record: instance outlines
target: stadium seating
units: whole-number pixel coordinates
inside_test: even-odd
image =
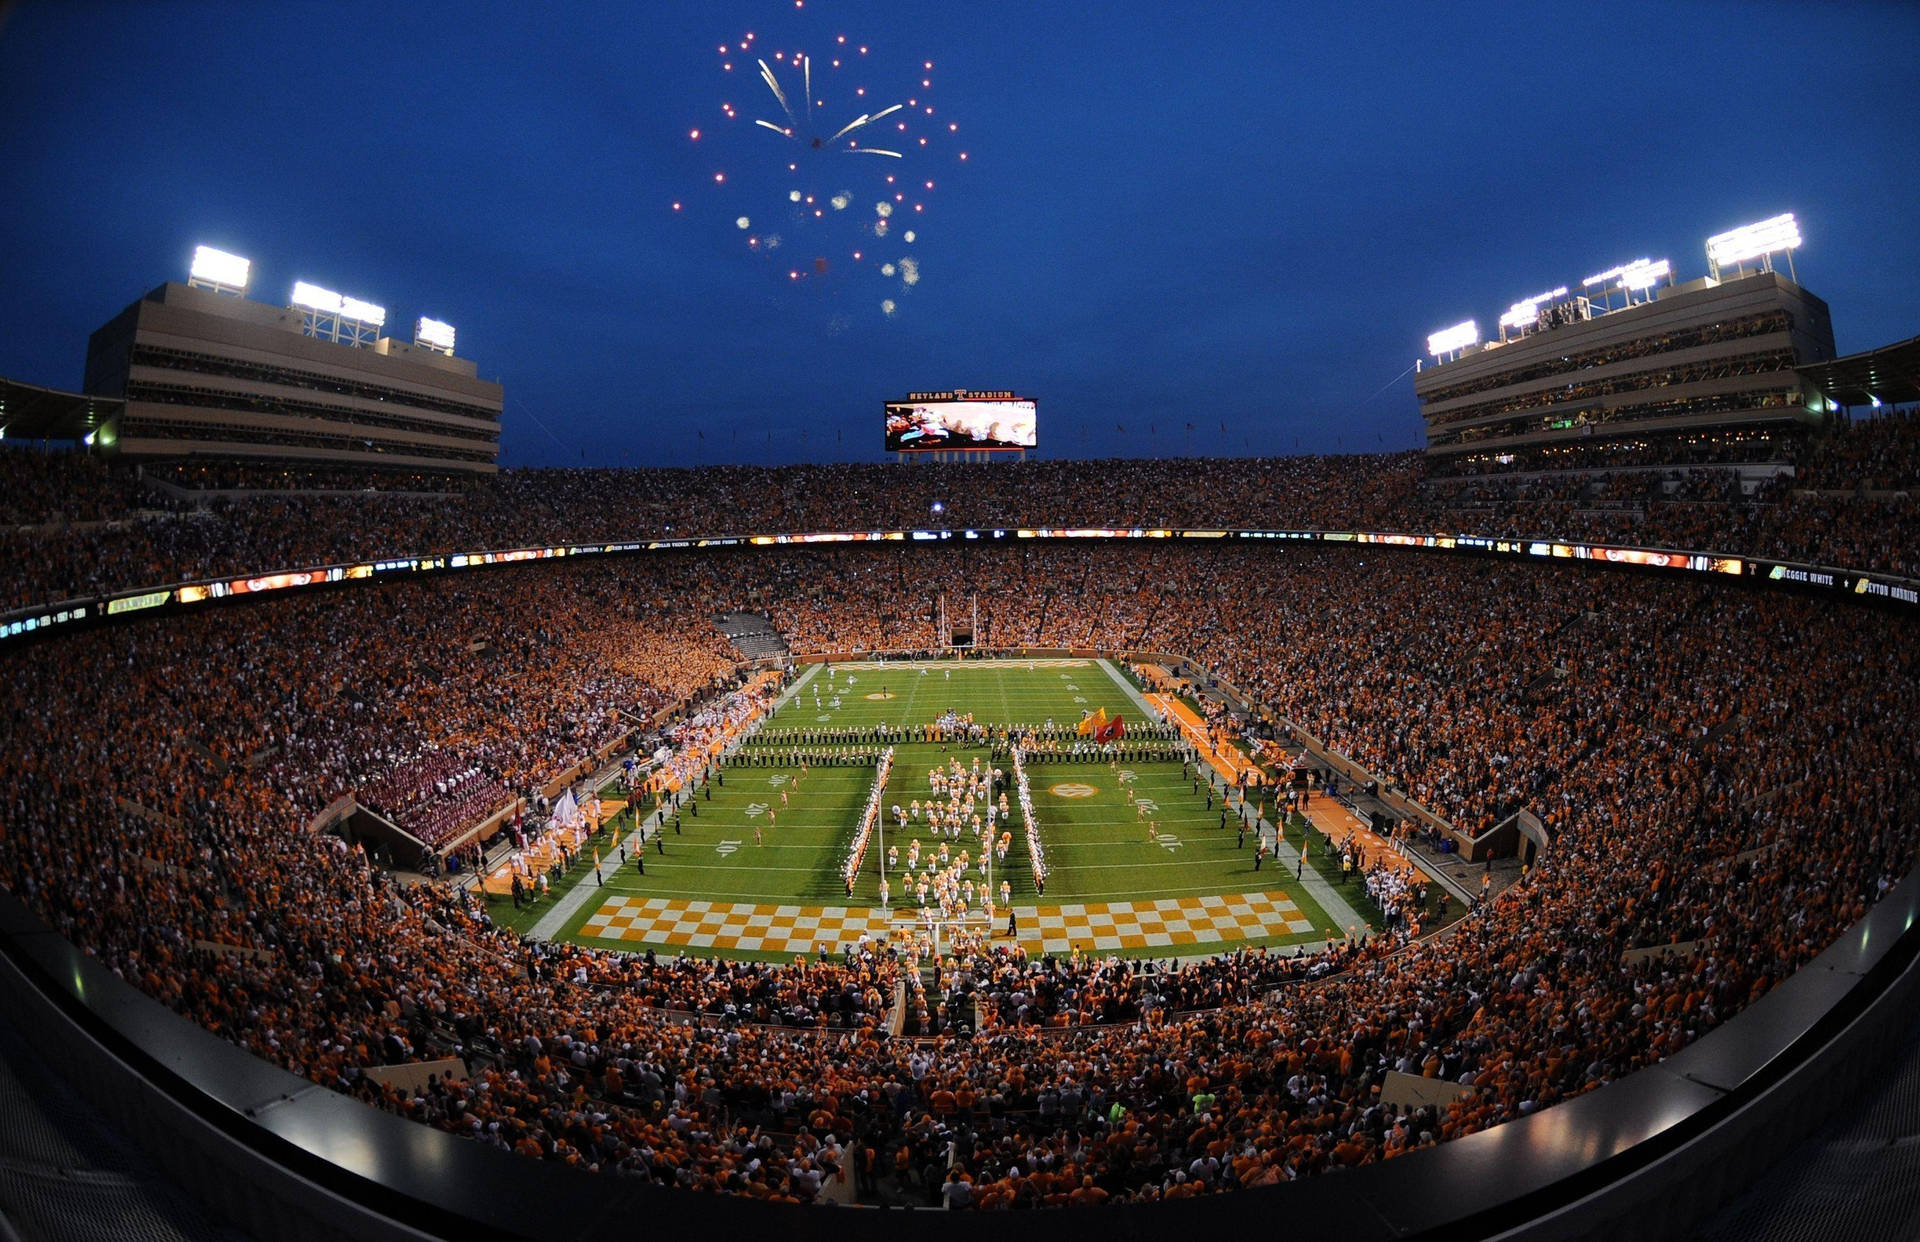
[[[1906,490],[1913,477],[1911,417],[1843,422],[1811,450],[1766,441],[1748,470],[1803,472],[1801,477],[1740,496],[1714,484],[1704,467],[1745,461],[1741,443],[1704,442],[1695,447],[1701,467],[1690,482],[1671,445],[1597,442],[1486,467],[1427,463],[1419,453],[1217,460],[1040,461],[1007,467],[930,463],[911,470],[855,464],[658,470],[512,470],[451,485],[416,476],[267,466],[152,466],[154,483],[88,458],[0,451],[0,553],[13,568],[0,592],[0,612],[95,593],[211,577],[407,555],[694,534],[948,526],[1248,527],[1445,531],[1504,537],[1558,536],[1769,557],[1920,576],[1920,541]],[[1666,466],[1660,492],[1631,505],[1584,504],[1585,475],[1647,464]],[[1529,472],[1578,469],[1581,481],[1529,477]]]
[[[126,978],[192,1019],[315,1082],[502,1149],[699,1189],[807,1201],[820,1171],[873,1160],[872,1197],[927,1203],[959,1143],[976,1210],[1072,1201],[1083,1177],[1106,1198],[1139,1201],[1261,1185],[1389,1158],[1544,1108],[1676,1052],[1810,959],[1908,869],[1920,830],[1914,702],[1920,661],[1901,618],[1820,600],[1549,564],[1509,564],[1370,549],[1151,547],[737,551],[645,561],[528,566],[101,628],[0,655],[9,728],[0,737],[0,883]],[[1153,647],[1186,653],[1469,829],[1527,806],[1551,826],[1555,842],[1526,877],[1438,943],[1390,931],[1306,958],[1241,952],[1163,972],[1105,960],[1031,961],[1003,951],[928,963],[891,951],[775,967],[520,943],[461,889],[395,885],[339,839],[302,830],[315,811],[349,788],[431,811],[469,787],[521,795],[571,767],[624,720],[711,687],[732,658],[711,618],[756,599],[796,651],[931,642],[931,600],[957,582],[977,585],[990,643]],[[1347,466],[1268,464],[1359,507],[1384,478],[1411,497],[1416,462],[1391,457]],[[921,1030],[942,1029],[941,1007],[970,986],[995,1025],[974,1039],[886,1039],[878,1026],[904,982]],[[1167,462],[1114,466],[1106,495],[1128,514],[1230,502],[1171,490]],[[477,1078],[404,1093],[374,1081],[367,1068],[452,1054],[468,1058]],[[1374,1095],[1391,1069],[1475,1088],[1450,1108],[1396,1109]],[[217,555],[338,554],[355,537],[321,522]],[[842,498],[799,489],[780,516],[828,519]],[[770,475],[725,470],[686,478],[684,496]],[[1678,956],[1623,965],[1624,949],[1687,944]],[[864,468],[820,468],[786,477],[860,481]],[[577,499],[604,476],[542,480]],[[1091,487],[1101,468],[1071,464],[1052,477]],[[532,526],[462,531],[496,547]]]

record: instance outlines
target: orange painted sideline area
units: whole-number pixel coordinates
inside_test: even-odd
[[[1309,794],[1305,813],[1310,822],[1335,843],[1351,842],[1356,846],[1363,869],[1383,860],[1391,869],[1410,869],[1428,880],[1433,878],[1409,857],[1398,854],[1389,841],[1373,831],[1370,825],[1333,797]]]
[[[523,877],[530,877],[545,871],[560,862],[560,845],[577,854],[591,836],[595,826],[614,819],[628,804],[623,797],[601,797],[599,801],[599,816],[594,820],[592,801],[581,809],[586,822],[574,828],[552,828],[530,843],[527,850],[507,857],[484,877],[480,886],[483,892],[496,896],[511,896],[512,876],[517,868]],[[616,825],[600,848],[611,852],[617,845],[621,836]]]
[[[1157,692],[1176,692],[1181,682],[1161,664],[1135,664],[1134,670],[1148,686]]]
[[[718,755],[737,737],[755,724],[763,714],[754,715],[719,733],[704,744],[701,768]],[[649,777],[643,784],[641,792],[658,795],[676,793],[686,782],[678,770],[682,765],[675,763]],[[778,670],[763,670],[752,678],[738,693],[750,695],[770,683],[776,683],[783,679],[784,673]]]
[[[1203,758],[1232,783],[1239,784],[1244,779],[1251,784],[1260,784],[1265,780],[1258,768],[1236,747],[1228,743],[1215,744],[1202,718],[1178,698],[1166,694],[1148,693],[1143,697],[1164,714],[1166,718],[1176,723]]]
[[[1363,869],[1383,859],[1393,869],[1409,869],[1430,881],[1433,877],[1414,861],[1394,850],[1391,843],[1336,799],[1304,790],[1306,801],[1303,808],[1307,817],[1325,836],[1338,843],[1351,842],[1357,849]],[[1169,694],[1147,693],[1144,698],[1176,723],[1202,756],[1233,783],[1244,779],[1250,785],[1268,784],[1264,772],[1238,748],[1228,743],[1214,744],[1202,718],[1184,702]],[[1148,675],[1149,669],[1166,679],[1166,671],[1158,666],[1138,666],[1138,670],[1153,684],[1164,684]]]

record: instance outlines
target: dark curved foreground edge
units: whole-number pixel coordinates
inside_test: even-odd
[[[1744,1012],[1669,1060],[1569,1102],[1474,1136],[1374,1166],[1285,1186],[1172,1203],[976,1217],[967,1213],[914,1212],[910,1227],[898,1212],[860,1208],[796,1208],[678,1191],[519,1158],[397,1118],[278,1069],[163,1008],[53,932],[11,896],[0,892],[0,996],[38,1052],[210,1211],[259,1236],[296,1242],[431,1237],[600,1241],[638,1231],[691,1236],[897,1238],[903,1226],[930,1240],[994,1234],[995,1242],[1057,1241],[1063,1227],[1116,1240],[1259,1227],[1350,1242],[1397,1239],[1569,1238],[1631,1230],[1634,1237],[1670,1237],[1737,1194],[1881,1069],[1920,999],[1920,874],[1905,880],[1819,957]]]

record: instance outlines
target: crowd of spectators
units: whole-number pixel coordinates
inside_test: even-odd
[[[1537,446],[1518,446],[1498,452],[1485,451],[1436,456],[1428,462],[1430,478],[1451,478],[1469,475],[1506,475],[1547,471],[1577,471],[1583,473],[1624,469],[1705,466],[1790,467],[1811,459],[1816,453],[1807,434],[1799,430],[1761,427],[1734,431],[1720,429],[1663,436],[1560,440]]]
[[[672,726],[666,734],[671,754],[652,772],[656,793],[662,790],[675,790],[700,780],[709,770],[717,751],[754,721],[768,712],[777,697],[778,688],[775,682],[762,682],[725,696]]]
[[[0,591],[0,610],[188,580],[408,555],[703,534],[926,527],[1084,526],[1362,529],[1612,539],[1652,546],[1775,557],[1896,573],[1920,573],[1920,535],[1911,503],[1899,495],[1914,481],[1914,421],[1905,415],[1837,423],[1815,446],[1760,436],[1744,451],[1739,443],[1588,443],[1472,461],[1412,453],[1210,460],[1123,459],[978,465],[946,462],[626,470],[516,470],[440,483],[416,473],[237,465],[106,466],[90,456],[0,451],[0,548],[14,569]],[[1643,464],[1673,466],[1664,481],[1697,480],[1635,506],[1586,504],[1589,474]],[[1705,485],[1702,466],[1752,458],[1802,477],[1771,487]],[[885,643],[902,619],[884,597],[865,638]],[[213,497],[183,500],[134,477],[137,468]],[[796,614],[833,605],[783,596],[802,632],[829,623]],[[1541,481],[1538,471],[1575,467],[1579,481]],[[260,495],[221,495],[239,487],[258,487]]]
[[[41,453],[26,449],[0,448],[0,529],[58,526],[126,519],[148,504],[138,482],[129,470],[111,468],[103,458],[81,453]],[[10,538],[25,538],[27,533],[16,530]]]
[[[1914,491],[1920,484],[1920,411],[1910,408],[1885,411],[1881,416],[1849,423],[1844,434],[1835,437],[1796,482],[1797,486],[1812,489],[1848,491]]]
[[[355,793],[361,803],[391,818],[435,797],[445,795],[453,783],[478,770],[470,767],[462,773],[460,757],[452,752],[433,749],[409,759],[402,759],[383,775],[362,783]],[[385,757],[377,753],[373,756],[376,760]]]
[[[415,470],[374,470],[361,467],[279,463],[257,463],[194,459],[143,465],[138,473],[141,480],[156,481],[195,493],[231,491],[264,492],[345,492],[364,497],[367,492],[403,492],[450,495],[472,489],[477,477]]]
[[[401,824],[414,836],[428,846],[438,846],[502,810],[512,803],[512,796],[504,784],[477,767],[470,767],[446,782],[434,800],[401,819]]]
[[[208,694],[202,670],[217,663],[225,706],[177,732],[224,770],[246,766],[294,807],[311,815],[344,794],[354,794],[429,844],[439,844],[519,796],[535,797],[544,785],[634,730],[650,728],[664,710],[712,685],[731,670],[732,651],[688,598],[678,593],[634,594],[614,575],[585,576],[560,593],[544,591],[538,574],[515,569],[493,584],[474,580],[422,581],[304,601],[285,609],[241,609],[215,626],[192,622],[153,630],[141,656],[155,675]]]
[[[1533,1112],[1673,1054],[1811,959],[1913,865],[1920,824],[1919,652],[1901,617],[1824,601],[1564,565],[1459,560],[1383,549],[1126,544],[714,552],[636,561],[529,566],[105,627],[0,656],[0,884],[125,978],[202,1025],[311,1080],[499,1148],[686,1187],[805,1202],[830,1172],[851,1164],[862,1195],[931,1201],[960,1168],[974,1209],[1182,1197],[1280,1181],[1387,1158]],[[440,752],[517,792],[570,767],[620,717],[712,685],[726,663],[711,617],[760,600],[800,649],[925,636],[937,595],[976,583],[991,642],[1181,651],[1462,827],[1476,830],[1523,806],[1541,816],[1553,841],[1525,878],[1438,942],[1383,928],[1309,957],[1245,952],[1165,971],[1096,957],[1030,961],[1002,946],[936,962],[883,943],[779,967],[520,943],[462,889],[396,885],[355,849],[303,826],[338,791],[388,781],[414,807],[434,804],[396,770]],[[470,1058],[472,1077],[410,1092],[379,1085],[366,1069],[444,1054]],[[1375,1091],[1393,1069],[1473,1087],[1447,1109],[1392,1109]],[[882,1034],[898,985],[914,995],[924,1040]],[[1623,949],[1676,942],[1687,951],[1627,967]],[[1165,463],[1137,464],[1143,494]]]

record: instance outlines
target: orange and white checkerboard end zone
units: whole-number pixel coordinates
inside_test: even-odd
[[[1014,907],[1020,942],[1030,953],[1065,954],[1077,949],[1096,951],[1163,949],[1172,953],[1203,952],[1255,940],[1309,934],[1315,929],[1303,912],[1283,893],[1250,892],[1161,899],[1152,901]],[[638,945],[798,954],[843,947],[865,933],[874,939],[910,932],[914,907],[892,908],[744,904],[679,898],[617,896],[607,899],[579,930],[581,938]]]

